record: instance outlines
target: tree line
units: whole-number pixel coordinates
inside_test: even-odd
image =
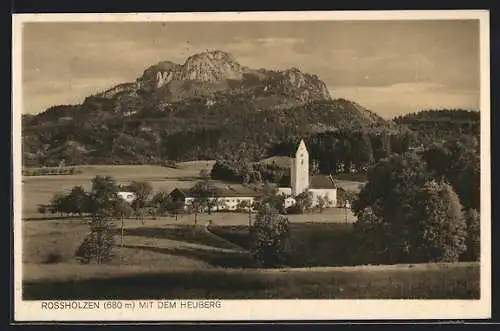
[[[128,185],[119,185],[112,177],[104,176],[96,176],[92,182],[98,183],[117,196],[116,201],[121,201],[115,205],[111,205],[111,211],[124,217],[130,217],[134,216],[138,219],[144,219],[145,216],[157,216],[164,215],[169,212],[179,212],[179,207],[174,204],[168,197],[168,193],[163,191],[153,193],[150,183],[141,181],[135,181]],[[56,192],[53,196],[48,205],[43,205],[39,206],[38,211],[44,214],[48,212],[55,213],[70,215],[86,216],[92,213],[94,201],[94,197],[91,193],[86,191],[83,186],[74,186],[68,193]],[[133,193],[134,199],[129,203],[125,203],[124,199],[118,196],[118,192],[128,192]]]
[[[217,160],[214,164],[210,172],[210,177],[213,179],[231,182],[247,184],[270,182],[271,183],[275,183],[281,186],[288,187],[290,184],[290,172],[289,168],[284,168],[274,164],[250,163],[244,160],[234,161]]]
[[[427,146],[436,142],[448,141],[456,139],[460,137],[475,137],[479,140],[480,130],[480,113],[477,111],[461,109],[430,109],[395,117],[392,121],[399,125],[404,126],[417,133],[415,144],[419,145],[422,144]]]

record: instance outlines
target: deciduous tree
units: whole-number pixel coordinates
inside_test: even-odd
[[[465,240],[466,234],[465,221],[460,201],[450,185],[442,181],[432,180],[430,174],[426,172],[425,163],[414,153],[404,155],[395,155],[379,163],[368,174],[368,181],[353,204],[353,209],[358,219],[355,228],[359,242],[360,256],[364,256],[369,263],[395,263],[437,261],[456,261],[465,249]]]
[[[300,213],[302,213],[307,210],[308,210],[312,207],[313,203],[313,196],[311,192],[307,190],[295,196],[295,198],[296,204]]]
[[[143,181],[135,181],[130,184],[130,189],[136,196],[132,204],[132,206],[138,218],[139,216],[143,222],[144,221],[143,216],[145,212],[145,208],[146,208],[151,197],[152,191],[152,187],[150,183]]]
[[[88,200],[88,195],[82,186],[75,186],[71,191],[66,197],[66,201],[68,208],[71,213],[77,214],[81,216],[85,212],[87,212]]]
[[[290,245],[289,228],[289,222],[286,217],[279,215],[278,211],[268,204],[265,204],[258,212],[254,223],[251,229],[251,251],[256,261],[265,267],[272,267],[281,266],[286,263],[287,257],[287,252]]]
[[[208,213],[211,214],[212,210],[217,204],[218,199],[219,195],[217,187],[211,182],[207,180],[203,180],[205,181],[200,181],[195,184],[190,190],[190,192],[195,201],[197,206],[198,206],[197,210],[207,209]]]
[[[115,245],[114,234],[115,226],[113,222],[116,216],[117,212],[116,206],[119,199],[117,194],[118,190],[118,186],[113,178],[109,176],[104,177],[100,176],[96,176],[92,181],[92,189],[89,195],[89,211],[91,212],[90,231],[76,252],[76,257],[83,263],[90,263],[94,262],[99,264],[107,262],[113,257],[113,249]]]
[[[325,207],[330,206],[332,202],[329,198],[328,195],[325,194],[324,196],[319,195],[317,198],[317,205],[320,211],[321,214],[325,208]]]
[[[423,188],[420,201],[422,204],[422,212],[421,221],[417,223],[416,231],[412,233],[414,245],[417,251],[413,253],[422,261],[437,261],[452,262],[457,261],[466,248],[465,242],[467,233],[465,217],[462,211],[462,206],[458,197],[451,186],[445,182],[432,180],[426,183]]]
[[[373,231],[373,238],[369,241],[378,255],[379,263],[402,263],[412,259],[411,244],[415,227],[421,220],[420,206],[418,202],[417,195],[428,179],[424,161],[414,154],[394,155],[380,162],[368,171],[368,181],[359,194],[357,199],[353,201],[352,208],[360,223],[370,225],[358,227],[365,232],[367,228]],[[370,214],[366,214],[366,210],[370,210]],[[369,215],[368,219],[364,219],[365,215]],[[370,224],[375,220],[377,224]]]

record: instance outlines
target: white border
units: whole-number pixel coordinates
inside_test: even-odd
[[[14,229],[14,277],[15,321],[145,321],[153,320],[160,321],[203,320],[207,321],[240,320],[323,320],[412,319],[466,319],[489,318],[491,313],[491,223],[490,142],[489,12],[484,10],[445,10],[440,11],[383,11],[297,12],[192,13],[70,14],[16,14],[12,16],[13,38],[12,58],[13,62],[13,110],[12,123],[13,127]],[[22,67],[20,58],[22,46],[22,25],[26,22],[131,22],[159,21],[182,22],[235,21],[290,21],[349,20],[435,20],[480,19],[481,75],[481,247],[481,300],[222,300],[222,309],[201,310],[179,309],[174,311],[160,310],[134,311],[108,310],[104,311],[90,310],[71,311],[63,310],[41,310],[39,301],[22,301],[21,293],[22,271],[22,254],[21,217],[22,203],[21,180],[21,151]]]

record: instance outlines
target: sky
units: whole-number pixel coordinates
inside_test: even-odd
[[[23,113],[38,113],[53,105],[81,103],[87,95],[105,90],[116,84],[135,81],[148,66],[167,60],[182,64],[188,56],[198,52],[217,49],[231,53],[240,64],[253,68],[284,69],[295,67],[305,72],[318,75],[326,84],[333,98],[346,98],[361,104],[385,118],[429,108],[463,108],[479,110],[479,89],[480,73],[479,20],[448,20],[444,21],[323,21],[277,22],[87,22],[58,23],[34,22],[24,24],[22,55]]]

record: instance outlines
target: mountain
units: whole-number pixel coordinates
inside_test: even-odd
[[[266,156],[273,147],[291,137],[338,130],[359,130],[369,128],[373,130],[395,130],[394,125],[352,101],[332,98],[325,83],[316,75],[303,72],[296,68],[284,70],[252,69],[238,63],[231,54],[220,51],[210,51],[189,56],[182,65],[166,60],[150,66],[133,82],[126,82],[87,97],[82,104],[54,106],[35,116],[23,116],[23,153],[25,166],[57,165],[63,159],[66,164],[125,163],[160,163],[166,160],[183,160],[229,158],[234,157],[235,151],[244,152],[247,158],[256,160]]]
[[[111,102],[119,103],[123,100],[137,102],[146,99],[157,106],[163,107],[171,103],[194,97],[204,98],[209,103],[213,103],[215,98],[221,94],[249,94],[253,96],[255,103],[265,107],[287,104],[294,105],[312,101],[319,101],[331,100],[326,84],[315,75],[304,73],[297,68],[293,68],[282,71],[277,71],[262,69],[251,69],[238,63],[230,54],[220,51],[211,51],[191,55],[182,65],[169,61],[163,61],[148,67],[136,81],[117,85],[110,89],[87,98],[85,102],[99,105]],[[116,111],[128,114],[129,109],[125,107],[117,107]]]

